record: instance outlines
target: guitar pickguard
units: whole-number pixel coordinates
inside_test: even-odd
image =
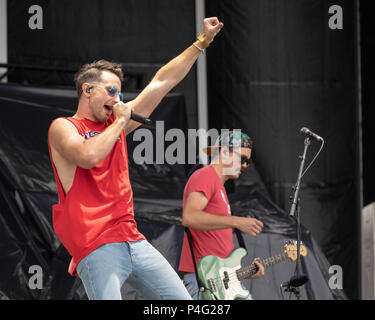
[[[241,268],[241,259],[247,254],[246,250],[242,248],[238,248],[233,251],[230,256],[224,259],[211,255],[201,258],[198,264],[198,275],[204,286],[208,289],[203,292],[203,295],[206,300],[212,300],[216,299],[221,300],[232,300],[238,298],[245,298],[249,296],[249,291],[244,289],[237,277],[236,271]]]
[[[239,265],[233,268],[223,267],[219,269],[219,272],[221,280],[223,284],[225,297],[224,300],[233,300],[237,298],[245,298],[249,296],[249,291],[244,289],[241,285],[241,283],[238,279],[235,271],[242,267]]]

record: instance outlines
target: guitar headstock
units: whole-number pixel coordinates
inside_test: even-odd
[[[297,258],[297,242],[293,241],[295,242],[289,242],[284,246],[284,250],[287,254],[289,258],[293,261],[295,261]],[[307,250],[305,246],[306,245],[301,244],[300,247],[300,255],[302,256],[306,256],[307,254]]]

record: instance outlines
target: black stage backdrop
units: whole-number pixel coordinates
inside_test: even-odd
[[[326,145],[313,167],[303,178],[301,193],[301,216],[303,224],[310,230],[331,263],[342,266],[344,273],[344,288],[350,298],[358,298],[359,268],[358,225],[357,136],[356,67],[355,14],[354,1],[278,0],[217,1],[206,0],[206,16],[216,15],[224,22],[225,27],[212,46],[207,50],[209,110],[210,127],[223,128],[241,128],[250,134],[255,142],[253,157],[258,172],[274,202],[285,211],[289,211],[289,195],[297,177],[298,155],[303,151],[303,139],[298,133],[300,128],[305,126],[325,137]],[[149,77],[156,68],[183,50],[195,38],[194,1],[113,0],[107,1],[22,1],[8,0],[8,62],[13,63],[30,64],[75,69],[82,63],[101,58],[127,63],[138,63],[134,68],[143,72]],[[12,71],[8,80],[25,83],[42,83],[46,85],[71,85],[72,76],[61,73],[43,73]],[[194,69],[176,90],[185,93],[189,127],[196,126],[196,102],[195,73]],[[329,30],[328,25],[328,7],[334,4],[342,5],[344,15],[344,30]],[[28,25],[28,9],[33,3],[43,7],[44,30],[29,30]],[[313,142],[309,150],[307,164],[318,148],[318,143]],[[235,185],[240,188],[249,188],[245,177]]]
[[[0,299],[87,299],[82,283],[77,277],[72,277],[67,273],[70,257],[55,235],[52,224],[52,205],[58,202],[55,182],[48,154],[47,139],[48,128],[52,120],[60,116],[71,116],[76,108],[76,94],[74,90],[55,89],[39,87],[0,84],[0,108],[3,116],[0,120],[0,203]],[[184,231],[181,225],[182,194],[187,178],[182,165],[153,164],[139,165],[135,164],[132,150],[138,144],[130,134],[127,138],[129,161],[129,171],[134,197],[135,218],[139,229],[146,237],[164,256],[177,271]],[[283,252],[285,240],[296,240],[295,221],[269,199],[256,172],[255,165],[248,169],[252,177],[252,186],[246,191],[228,194],[233,214],[254,217],[264,222],[263,233],[256,238],[243,234],[248,254],[242,261],[247,265],[256,257],[266,258]],[[341,300],[347,298],[342,290],[330,288],[332,274],[328,273],[329,263],[309,231],[302,226],[302,239],[307,250],[301,259],[301,270],[310,280],[301,289],[301,299]],[[296,263],[288,259],[267,269],[265,276],[258,280],[246,280],[243,284],[252,294],[255,299],[296,299],[289,293],[281,293],[280,284],[289,280],[294,273]],[[165,130],[176,128],[186,131],[186,113],[183,95],[168,94],[150,117],[155,121],[165,119]],[[40,266],[43,273],[40,288],[32,288],[33,281],[30,266]],[[123,299],[144,299],[126,283],[122,288]],[[125,100],[133,99],[135,95],[125,94]],[[146,128],[142,126],[133,133]]]
[[[288,211],[290,207],[289,198],[297,178],[299,164],[298,155],[302,154],[304,146],[299,130],[303,127],[307,127],[325,138],[325,147],[317,160],[303,178],[300,192],[301,206],[301,220],[311,231],[332,264],[343,266],[344,286],[350,298],[359,298],[359,243],[358,238],[360,210],[358,192],[358,130],[357,125],[358,113],[357,94],[355,1],[277,0],[262,0],[252,1],[230,0],[226,1],[206,0],[207,16],[217,15],[225,22],[223,32],[215,44],[215,50],[208,51],[209,127],[222,128],[241,128],[254,138],[255,143],[252,156],[259,172],[272,198],[279,206]],[[334,4],[343,7],[344,30],[332,30],[328,27],[329,7]],[[313,141],[309,149],[306,166],[318,150],[320,143]]]
[[[364,198],[363,201],[365,206],[375,201],[375,185],[374,181],[375,173],[375,127],[373,121],[375,118],[375,95],[374,86],[375,64],[374,58],[375,56],[375,22],[372,15],[372,7],[373,3],[369,1],[360,1],[361,27],[361,61],[362,83],[362,103],[363,135],[363,194]]]
[[[149,81],[159,67],[164,64],[184,50],[192,41],[195,37],[195,29],[194,2],[167,0],[160,1],[148,0],[88,0],[38,1],[26,0],[20,1],[8,0],[8,62],[15,64],[28,64],[76,70],[80,65],[96,60],[103,59],[125,63],[125,72],[137,73],[145,75],[145,82]],[[72,73],[58,72],[24,72],[17,70],[10,72],[9,81],[43,85],[71,85],[73,77]],[[192,128],[196,128],[196,90],[195,83],[196,73],[194,67],[182,83],[177,86],[174,90],[185,94],[189,124]],[[39,5],[43,10],[43,30],[31,30],[28,26],[29,19],[32,15],[27,12],[31,5]],[[133,88],[135,84],[131,82],[124,85],[126,91]]]

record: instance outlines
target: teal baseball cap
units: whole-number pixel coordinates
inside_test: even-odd
[[[234,130],[232,131],[228,131],[224,133],[221,134],[216,140],[215,144],[212,146],[207,146],[207,147],[203,149],[206,154],[210,156],[211,156],[212,152],[213,149],[223,147],[221,146],[226,146],[230,149],[233,149],[234,147],[247,148],[251,149],[253,144],[253,142],[251,138],[240,130]]]

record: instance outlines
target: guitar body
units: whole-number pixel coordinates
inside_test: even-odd
[[[257,272],[257,266],[253,263],[244,267],[241,266],[241,260],[248,252],[243,248],[237,248],[228,257],[223,259],[213,255],[209,255],[202,258],[200,260],[197,267],[198,277],[206,289],[203,292],[204,299],[209,300],[233,300],[238,298],[245,299],[249,296],[249,291],[245,289],[241,286],[241,280],[248,279]],[[260,262],[265,269],[288,258],[293,261],[297,261],[297,246],[294,241],[289,241],[284,247],[284,252],[266,259],[261,260]],[[305,246],[301,244],[299,252],[301,256],[305,256],[308,254]]]
[[[209,300],[233,300],[239,298],[246,299],[249,295],[249,291],[244,289],[241,285],[241,283],[237,277],[236,270],[241,269],[241,260],[248,252],[243,248],[237,248],[226,258],[223,259],[213,255],[206,256],[200,259],[197,269],[199,278],[205,287],[210,289],[203,292],[204,299]]]

